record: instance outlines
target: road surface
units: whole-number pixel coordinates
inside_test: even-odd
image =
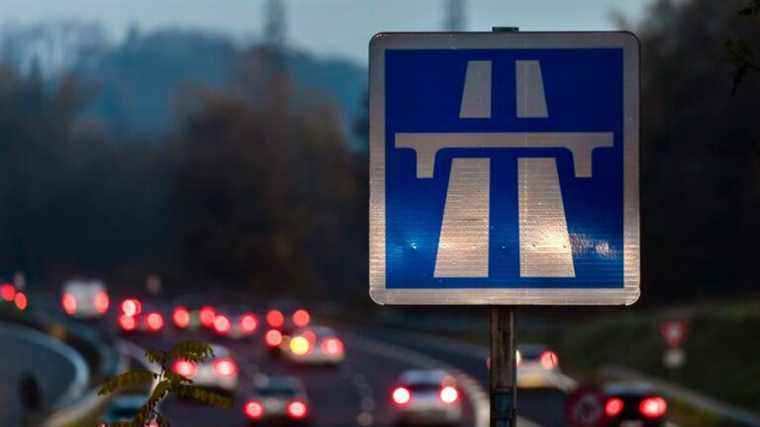
[[[246,426],[242,411],[244,396],[251,386],[252,376],[257,373],[294,375],[302,379],[307,389],[312,409],[312,426],[352,427],[361,426],[389,426],[394,424],[393,410],[389,397],[395,377],[404,370],[414,368],[414,364],[387,352],[382,354],[372,352],[367,347],[367,343],[351,334],[343,336],[348,357],[344,364],[338,367],[312,367],[294,366],[286,361],[272,358],[265,352],[260,334],[250,340],[233,340],[214,338],[214,342],[227,346],[241,365],[241,389],[233,411],[209,408],[175,400],[168,401],[162,406],[162,410],[174,424],[190,427],[207,427],[211,425],[230,426]],[[141,346],[166,347],[180,337],[171,332],[162,337],[135,336],[132,341]],[[465,426],[474,426],[472,405],[465,399]],[[199,338],[196,334],[181,338]]]

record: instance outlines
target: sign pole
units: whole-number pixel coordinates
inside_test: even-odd
[[[516,427],[517,409],[516,366],[516,331],[514,325],[514,308],[507,306],[495,306],[490,309],[490,334],[491,356],[490,383],[490,427]],[[493,32],[519,32],[519,27],[492,27]]]
[[[490,383],[490,413],[491,427],[516,427],[516,372],[515,347],[514,309],[507,306],[495,306],[490,309],[490,338],[491,352]]]

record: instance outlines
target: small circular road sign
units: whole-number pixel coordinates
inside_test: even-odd
[[[661,323],[659,327],[660,333],[666,344],[672,348],[680,347],[685,340],[688,329],[687,321],[682,320],[672,320]]]
[[[571,394],[566,401],[566,422],[572,427],[599,427],[603,425],[605,416],[604,412],[605,398],[604,394],[595,387],[582,387]]]

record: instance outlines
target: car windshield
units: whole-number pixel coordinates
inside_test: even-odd
[[[256,389],[256,394],[262,397],[294,397],[298,394],[297,390],[291,387],[283,386],[274,386],[270,387],[265,387]]]
[[[413,384],[410,384],[406,387],[412,392],[437,392],[441,390],[441,385],[436,383],[417,383]]]

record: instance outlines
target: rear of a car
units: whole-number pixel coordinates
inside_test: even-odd
[[[608,385],[604,390],[606,395],[605,412],[606,426],[615,427],[661,427],[666,425],[668,405],[666,399],[660,395],[650,386],[646,384],[621,384]]]
[[[216,311],[214,318],[212,329],[217,336],[233,339],[242,339],[250,337],[259,329],[259,318],[250,310],[244,307],[222,307]]]
[[[61,298],[61,304],[62,308],[67,315],[74,318],[83,319],[96,319],[101,318],[107,313],[110,303],[109,296],[105,284],[99,280],[72,280],[64,283]]]
[[[290,377],[275,377],[264,381],[264,384],[258,384],[255,389],[253,395],[248,398],[244,404],[243,410],[246,418],[250,424],[260,424],[278,422],[288,424],[308,423],[311,410],[303,385],[297,379]]]
[[[343,341],[332,328],[321,326],[316,326],[299,329],[294,331],[292,336],[287,336],[282,340],[281,347],[288,359],[294,363],[316,365],[337,365],[343,362],[345,358],[345,346]]]
[[[391,394],[391,401],[397,412],[396,421],[403,425],[456,425],[461,422],[462,416],[461,395],[452,376],[442,371],[408,371],[400,376]]]
[[[156,334],[162,333],[166,328],[168,320],[162,311],[145,303],[139,299],[132,297],[123,300],[119,305],[116,320],[118,331],[123,334],[133,334],[137,333]]]
[[[234,394],[237,390],[239,385],[239,367],[237,363],[226,348],[217,345],[213,345],[214,359],[201,363],[197,363],[185,360],[179,360],[175,361],[172,368],[174,372],[192,380],[194,385],[221,392],[230,394]]]
[[[521,388],[561,388],[565,387],[565,377],[560,373],[559,366],[559,359],[557,354],[544,345],[536,344],[530,344],[528,345],[519,345],[516,353],[517,371],[517,385]]]

